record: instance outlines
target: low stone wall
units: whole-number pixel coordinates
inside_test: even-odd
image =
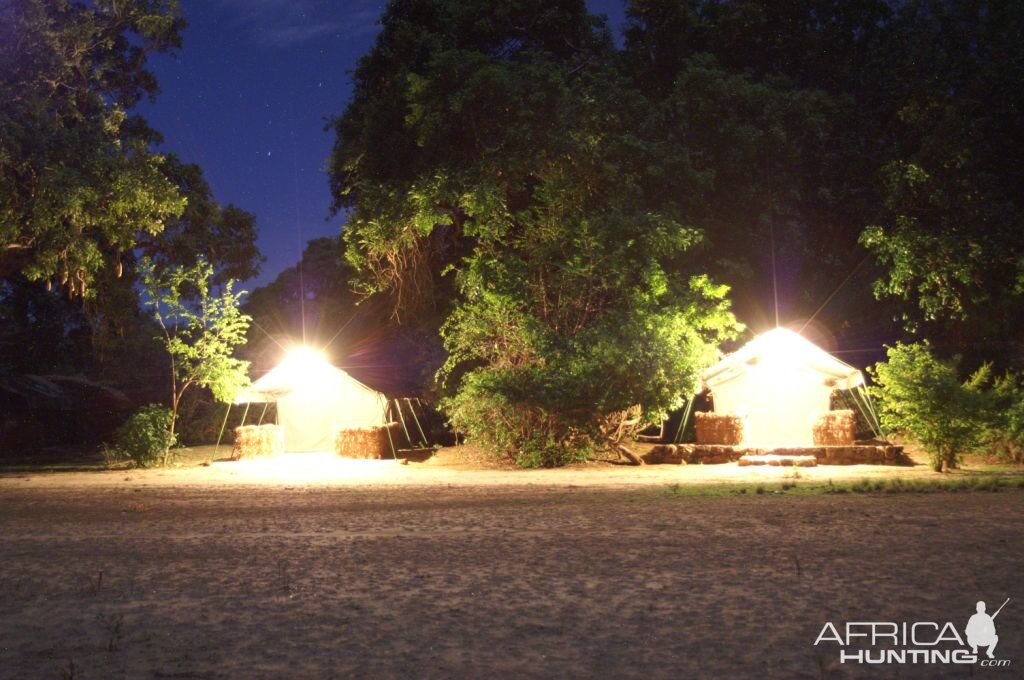
[[[818,459],[819,463],[837,465],[869,464],[876,465],[905,465],[911,463],[904,453],[902,446],[884,445],[852,445],[850,446],[825,446],[817,449],[815,454]]]
[[[650,464],[721,464],[739,461],[744,456],[760,457],[773,456],[777,459],[788,459],[813,457],[817,464],[840,465],[866,464],[873,465],[902,465],[910,463],[900,446],[877,445],[823,446],[764,449],[717,445],[683,444],[655,446],[642,457],[643,462]]]
[[[335,451],[340,457],[363,459],[390,459],[396,456],[391,444],[397,449],[399,442],[400,425],[396,421],[385,426],[366,428],[338,429],[335,436]]]
[[[818,461],[814,455],[790,455],[768,454],[757,455],[755,454],[746,454],[741,457],[737,463],[738,466],[763,466],[790,467],[794,466],[799,467],[815,467]]]
[[[737,461],[746,450],[732,446],[718,445],[664,445],[654,447],[641,458],[646,464],[719,464]]]

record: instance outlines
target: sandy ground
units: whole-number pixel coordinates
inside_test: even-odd
[[[735,465],[637,468],[589,465],[554,471],[515,471],[481,466],[337,461],[325,455],[171,470],[0,476],[0,678],[644,677],[676,678],[1023,677],[1024,594],[1020,577],[1024,559],[1024,492],[796,496],[788,494],[697,496],[678,493],[677,485],[763,480],[770,490],[792,471],[739,469]],[[952,621],[961,631],[978,598],[997,603],[1014,598],[998,619],[999,657],[1012,660],[1010,668],[892,666],[869,668],[838,664],[838,646],[813,644],[826,621]],[[801,480],[891,475],[893,469],[858,466],[801,470]],[[915,466],[895,474],[926,477],[934,474]]]

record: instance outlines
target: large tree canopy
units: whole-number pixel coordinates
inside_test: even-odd
[[[179,46],[182,23],[174,0],[98,0],[88,3],[65,0],[0,0],[0,199],[0,274],[9,275],[19,272],[31,280],[53,280],[85,296],[96,273],[102,266],[119,267],[120,258],[134,247],[140,234],[160,234],[166,221],[182,214],[186,200],[162,170],[163,158],[149,150],[156,134],[139,118],[127,114],[141,97],[156,93],[156,79],[144,68],[147,53]]]
[[[751,266],[752,277],[721,273],[739,294],[742,317],[752,319],[742,299],[770,278],[756,253],[764,244],[758,222],[774,221],[781,287],[793,278],[797,285],[785,291],[799,316],[810,314],[858,263],[867,263],[823,315],[833,328],[896,315],[911,329],[931,334],[946,353],[979,345],[1008,359],[1006,337],[1019,337],[1024,326],[1013,310],[1022,303],[1023,219],[1019,197],[1024,103],[1019,85],[1024,73],[1024,11],[1019,3],[930,0],[881,1],[635,0],[628,3],[625,58],[643,90],[658,101],[678,96],[691,107],[711,112],[706,123],[690,127],[700,149],[701,137],[712,142],[702,152],[714,192],[708,196],[709,213],[694,220],[708,231],[709,242],[728,243],[728,259]],[[694,89],[693,68],[710,58],[729,79],[741,78],[770,96],[750,98],[746,108],[723,108],[714,91]],[[747,136],[761,155],[743,153],[743,138],[722,136],[728,129],[762,131],[763,139]],[[869,304],[870,279],[882,304]],[[721,241],[730,231],[740,238]],[[784,106],[772,106],[772,93]]]
[[[998,343],[1007,335],[1019,337],[1023,326],[1018,311],[1024,302],[1024,204],[1021,199],[1024,171],[1020,161],[1024,146],[1024,4],[1000,2],[907,2],[890,25],[895,38],[888,43],[886,57],[896,76],[888,80],[889,116],[885,130],[887,147],[881,174],[884,184],[885,211],[881,219],[865,230],[862,240],[884,266],[885,273],[876,284],[877,293],[902,299],[908,321],[960,321],[955,328],[965,343]]]
[[[734,333],[735,323],[723,299],[726,291],[687,263],[688,252],[702,240],[673,194],[662,189],[671,157],[657,131],[657,112],[624,78],[607,29],[588,15],[582,2],[419,2],[389,4],[376,46],[356,70],[356,97],[335,125],[339,136],[331,165],[337,203],[350,211],[346,234],[350,260],[363,271],[365,287],[392,295],[398,314],[435,313],[440,305],[448,361],[442,373],[453,395],[445,404],[455,423],[477,438],[532,464],[560,462],[589,449],[613,415],[640,403],[651,415],[672,406],[693,387],[697,371],[712,358],[717,341]]]
[[[450,358],[445,373],[456,394],[448,408],[456,418],[501,420],[487,396],[512,409],[530,404],[537,422],[565,417],[564,433],[623,403],[584,388],[596,375],[605,375],[608,392],[662,409],[700,365],[697,337],[711,339],[728,328],[711,279],[730,284],[740,318],[758,331],[774,324],[773,305],[782,324],[815,318],[851,342],[880,352],[882,342],[925,327],[948,353],[970,344],[1011,359],[1024,325],[1014,309],[1023,294],[1019,167],[1013,165],[1021,150],[1022,10],[997,2],[835,0],[634,0],[628,2],[624,44],[620,49],[580,2],[397,0],[387,5],[378,41],[355,72],[355,97],[334,125],[338,136],[330,167],[336,209],[348,212],[347,250],[364,291],[389,295],[397,317],[441,325]],[[656,355],[666,374],[641,358]],[[609,368],[599,357],[615,355],[619,364]],[[643,389],[626,376],[643,376]],[[681,327],[696,336],[672,336]]]
[[[218,205],[199,167],[154,151],[161,136],[131,111],[142,98],[156,95],[158,83],[146,67],[148,54],[178,49],[183,25],[177,2],[169,0],[0,0],[0,363],[0,372],[83,375],[118,385],[143,402],[164,397],[167,374],[154,339],[160,330],[151,315],[140,308],[138,260],[148,255],[160,276],[173,269],[191,269],[202,259],[212,270],[210,284],[255,276],[262,260],[256,247],[255,217],[237,207]],[[196,305],[198,289],[186,287],[183,293]]]

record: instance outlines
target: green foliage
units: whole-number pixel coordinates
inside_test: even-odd
[[[987,452],[1009,462],[1024,463],[1024,388],[1019,377],[1012,372],[993,378],[991,364],[985,364],[963,382],[959,381],[956,363],[937,359],[927,343],[910,345],[899,344],[888,351],[888,362],[877,364],[872,373],[878,385],[871,392],[880,400],[880,413],[883,427],[908,433],[929,453],[934,468],[955,467],[961,454],[974,448]]]
[[[219,402],[230,403],[238,391],[248,384],[248,363],[233,356],[234,347],[244,343],[250,317],[240,312],[239,305],[244,291],[234,292],[232,280],[227,281],[218,295],[211,291],[212,266],[201,260],[192,268],[170,267],[159,273],[147,257],[140,264],[143,285],[147,298],[146,302],[162,331],[162,341],[170,359],[172,386],[172,435],[183,395],[192,386],[209,389]]]
[[[773,226],[779,271],[788,273],[779,283],[784,316],[810,315],[842,280],[841,292],[816,317],[832,330],[864,326],[887,314],[902,319],[906,328],[963,351],[988,342],[991,358],[1006,364],[1020,351],[1024,319],[1018,313],[1024,293],[1024,218],[1019,189],[1024,183],[1022,128],[1024,61],[1024,7],[1021,3],[937,1],[781,2],[766,0],[632,0],[628,3],[623,58],[640,89],[653,100],[675,102],[663,116],[674,150],[689,162],[667,177],[682,195],[697,198],[685,213],[706,232],[712,274],[733,286],[740,319],[756,324],[764,314],[770,259],[757,256]],[[877,268],[858,266],[873,259]],[[688,179],[697,173],[704,186]]]
[[[875,286],[876,294],[900,300],[907,323],[926,322],[956,324],[962,342],[1020,333],[1020,315],[1014,312],[1024,303],[1024,212],[1019,189],[1024,181],[1024,172],[1017,160],[1022,150],[1021,117],[1024,94],[1018,85],[1024,77],[1021,34],[1024,29],[1024,7],[1019,3],[963,3],[947,2],[903,4],[887,28],[895,38],[883,50],[890,72],[897,73],[885,98],[889,113],[881,173],[885,211],[863,234],[861,241],[885,269]]]
[[[105,449],[105,456],[109,462],[127,462],[136,467],[150,467],[166,464],[172,447],[176,441],[172,428],[173,413],[166,406],[151,404],[142,408],[134,414],[116,431],[113,446]]]
[[[1019,464],[1024,463],[1024,385],[1019,375],[1008,373],[1003,376],[995,379],[991,390],[989,414],[983,438],[984,449],[1005,461]]]
[[[712,283],[690,253],[703,241],[703,232],[689,225],[677,191],[665,191],[664,180],[678,169],[655,123],[661,113],[628,84],[605,29],[587,17],[583,2],[429,2],[416,11],[400,2],[388,6],[376,47],[359,65],[355,100],[335,123],[338,139],[331,162],[337,205],[351,209],[345,234],[350,262],[360,271],[362,290],[390,295],[398,315],[437,317],[448,358],[440,373],[450,395],[442,404],[456,428],[525,465],[556,465],[580,459],[603,444],[603,430],[615,415],[639,403],[651,420],[675,405],[694,388],[698,371],[714,359],[716,342],[733,336],[738,327],[725,300],[726,287]]]
[[[32,281],[47,280],[83,297],[91,294],[93,276],[103,267],[120,267],[120,258],[135,246],[140,234],[158,235],[167,220],[182,214],[186,201],[162,171],[164,159],[148,149],[156,134],[139,118],[126,114],[142,97],[156,93],[155,78],[144,68],[146,53],[177,48],[182,23],[172,0],[104,0],[92,3],[40,0],[0,0],[0,99],[5,103],[0,118],[0,275],[20,273]]]
[[[192,266],[201,255],[214,266],[216,282],[253,276],[259,267],[254,217],[232,206],[217,206],[199,168],[154,151],[161,135],[133,112],[140,101],[158,94],[157,82],[146,66],[150,54],[177,50],[183,23],[176,0],[97,0],[89,3],[64,0],[0,0],[0,207],[0,347],[4,350],[0,370],[81,375],[113,383],[145,401],[158,399],[160,347],[152,342],[156,323],[140,309],[138,277],[134,269],[140,255],[148,255],[158,267]]]
[[[915,344],[899,344],[887,350],[887,361],[877,364],[870,372],[877,385],[870,390],[879,403],[879,411],[883,429],[906,433],[922,446],[929,455],[932,467],[937,471],[956,467],[962,455],[980,444],[988,415],[989,400],[983,389],[991,373],[990,366],[984,366],[963,383],[959,380],[955,362],[939,360],[935,355],[927,342]]]
[[[162,165],[162,172],[173,182],[188,203],[179,217],[167,220],[165,228],[157,235],[140,235],[138,248],[151,258],[158,270],[170,266],[191,267],[202,257],[215,269],[211,283],[220,284],[230,279],[245,280],[256,276],[263,260],[256,245],[255,216],[233,205],[221,206],[214,200],[213,193],[199,166],[183,162],[173,155],[167,155]]]

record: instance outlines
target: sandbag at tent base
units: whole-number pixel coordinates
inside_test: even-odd
[[[744,436],[743,419],[735,415],[704,412],[694,413],[696,438],[699,445],[722,445],[731,446],[740,444]]]
[[[850,410],[835,410],[818,416],[814,423],[812,433],[813,443],[818,446],[849,446],[855,444],[856,422],[854,412]]]
[[[231,460],[237,460],[245,458],[250,458],[260,455],[273,455],[283,452],[283,431],[276,425],[270,424],[255,426],[242,426],[235,428],[235,443],[231,455]]]
[[[395,421],[385,426],[364,428],[345,428],[337,430],[335,436],[335,452],[339,457],[358,459],[391,459],[396,457],[395,451],[399,442],[400,424]]]

